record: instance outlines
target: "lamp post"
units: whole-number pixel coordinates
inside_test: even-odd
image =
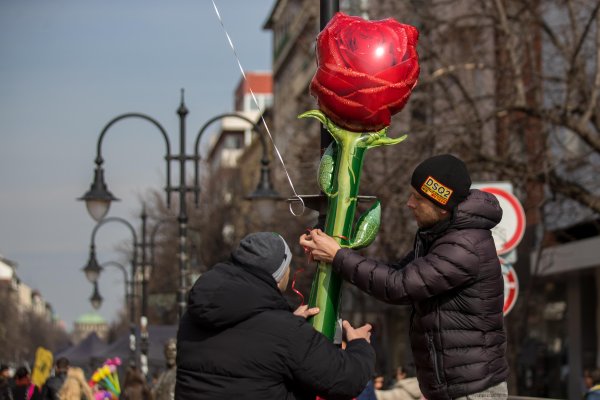
[[[254,202],[258,214],[262,221],[268,219],[269,212],[272,208],[274,202],[283,199],[278,192],[274,190],[271,181],[269,165],[268,148],[264,135],[260,134],[259,137],[261,142],[262,150],[260,178],[259,182],[255,190],[245,198]]]
[[[92,283],[94,286],[93,293],[89,300],[93,308],[97,310],[100,308],[103,301],[103,299],[99,292],[97,282]]]
[[[103,269],[110,266],[119,269],[123,273],[124,279],[124,298],[126,306],[130,307],[130,322],[134,324],[135,323],[131,311],[131,305],[133,302],[133,297],[129,294],[132,293],[133,279],[129,279],[127,275],[127,271],[125,267],[121,263],[114,261],[109,261],[103,263],[100,267]],[[95,285],[98,282],[94,282]]]
[[[92,296],[90,298],[90,302],[95,309],[99,309],[102,303],[103,299],[99,292],[97,280],[101,271],[105,268],[109,266],[115,267],[122,271],[124,277],[125,305],[129,307],[130,330],[133,327],[130,331],[129,343],[130,341],[130,365],[135,365],[135,321],[134,310],[133,287],[134,277],[128,278],[126,268],[121,264],[115,261],[109,261],[99,265],[88,264],[84,269],[87,278],[91,272],[96,278],[93,282],[94,288]]]
[[[182,316],[186,306],[185,299],[188,286],[187,279],[188,272],[187,239],[188,222],[186,194],[190,192],[194,192],[195,205],[198,206],[200,189],[199,180],[199,146],[202,135],[209,125],[216,121],[226,117],[232,117],[244,120],[251,124],[253,132],[257,132],[255,122],[242,115],[235,113],[228,113],[217,116],[211,119],[204,124],[195,138],[194,154],[188,155],[186,151],[186,124],[185,120],[188,112],[184,102],[184,92],[182,88],[180,105],[176,112],[179,117],[179,154],[172,155],[169,139],[166,131],[160,123],[148,115],[137,113],[130,113],[119,115],[108,122],[101,131],[97,143],[97,155],[95,161],[96,166],[94,174],[94,179],[89,190],[79,200],[84,200],[91,216],[97,221],[102,220],[108,211],[111,202],[118,199],[110,192],[104,181],[103,159],[101,149],[103,138],[111,127],[116,123],[125,119],[138,118],[149,122],[157,128],[164,138],[166,149],[166,185],[165,189],[167,205],[170,209],[170,194],[174,192],[179,195],[179,213],[177,219],[179,227],[178,232],[179,241],[178,248],[179,272],[178,305],[178,317]],[[269,162],[267,157],[263,163],[263,171],[261,175],[261,184],[266,188],[272,188],[269,177]],[[186,164],[190,160],[195,165],[194,182],[193,186],[186,185]],[[179,165],[179,186],[171,186],[171,164],[174,160]],[[267,147],[262,138],[263,147]],[[257,195],[254,199],[263,198]]]
[[[123,224],[128,228],[132,235],[133,239],[133,254],[131,262],[130,300],[130,364],[135,365],[136,338],[135,327],[135,305],[133,300],[135,293],[135,285],[137,270],[140,263],[138,261],[138,248],[141,248],[142,258],[142,310],[140,320],[140,330],[141,342],[140,349],[142,354],[141,359],[141,366],[142,370],[147,369],[147,359],[148,343],[147,326],[143,325],[147,321],[146,314],[147,309],[146,288],[146,278],[145,274],[146,262],[145,252],[146,246],[145,236],[146,214],[144,210],[141,215],[142,221],[142,243],[138,242],[136,231],[128,221],[122,218],[116,217],[110,217],[100,220],[93,229],[90,242],[89,260],[83,270],[88,280],[94,284],[95,288],[95,294],[97,294],[97,281],[103,269],[101,265],[97,262],[95,247],[95,240],[98,229],[108,223],[114,222]],[[102,300],[100,296],[100,302],[95,302],[100,305]],[[142,332],[146,332],[145,336]]]

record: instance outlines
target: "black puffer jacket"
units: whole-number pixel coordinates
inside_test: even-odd
[[[48,378],[45,383],[42,389],[42,396],[44,400],[59,400],[58,392],[59,392],[65,381],[67,374],[66,372],[62,372]]]
[[[302,318],[294,316],[271,275],[260,269],[249,266],[241,267],[229,261],[228,263],[219,264],[199,278],[189,294],[188,307],[180,322],[177,341],[177,372],[175,398],[179,400],[202,399],[314,399],[316,393],[331,399],[348,399],[360,393],[374,372],[375,355],[371,346],[363,339],[351,341],[345,351],[336,347]]]
[[[450,219],[439,223],[429,230],[417,232],[414,251],[398,264],[387,265],[364,257],[348,249],[338,251],[332,265],[344,278],[375,297],[388,303],[413,305],[410,335],[419,384],[427,400],[450,399],[476,393],[507,380],[508,366],[505,358],[506,336],[503,327],[503,279],[490,229],[500,221],[503,212],[493,195],[473,189],[468,198],[458,205]]]

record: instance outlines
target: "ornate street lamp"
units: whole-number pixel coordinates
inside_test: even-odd
[[[130,305],[133,303],[133,296],[130,295],[130,293],[133,293],[133,289],[132,285],[133,283],[133,279],[129,279],[127,275],[127,270],[123,265],[118,262],[114,261],[109,261],[102,264],[101,267],[103,269],[106,267],[110,266],[114,267],[118,269],[123,273],[124,279],[124,292],[125,290],[124,297],[125,302],[124,304],[130,307],[130,320],[133,325],[134,321],[133,319],[131,310],[134,308]]]
[[[262,150],[261,167],[259,183],[253,192],[246,196],[246,199],[253,201],[255,208],[260,219],[264,221],[270,220],[270,218],[277,202],[283,199],[281,195],[274,189],[271,181],[269,164],[268,149],[267,144],[263,135],[258,136],[261,140]]]
[[[98,286],[97,282],[94,282],[94,286],[93,293],[89,300],[93,308],[97,310],[101,307],[103,300],[103,299],[98,290]]]
[[[170,209],[170,195],[175,191],[179,196],[179,213],[177,219],[179,226],[179,246],[178,250],[179,266],[178,315],[182,317],[186,304],[186,294],[188,287],[188,264],[187,251],[188,241],[187,237],[188,221],[186,198],[189,191],[194,193],[196,206],[198,205],[200,189],[199,180],[199,144],[203,133],[210,124],[225,117],[232,117],[242,119],[252,124],[252,130],[256,132],[254,122],[241,114],[233,113],[222,114],[209,120],[200,130],[196,137],[193,156],[186,153],[186,128],[185,121],[188,111],[184,103],[183,89],[182,88],[180,105],[177,111],[179,118],[179,154],[172,155],[169,139],[166,131],[159,122],[147,115],[138,113],[130,113],[119,115],[107,123],[99,135],[97,145],[96,165],[93,182],[89,191],[79,199],[85,201],[89,212],[95,220],[102,220],[108,211],[111,201],[116,199],[108,190],[104,180],[102,165],[104,161],[101,152],[102,140],[109,129],[116,123],[122,120],[132,118],[138,118],[149,122],[157,128],[164,138],[166,149],[166,185],[165,189],[167,205]],[[193,161],[195,168],[194,186],[190,187],[186,184],[186,165],[188,161]],[[179,186],[171,186],[171,162],[177,162],[179,166]],[[264,170],[268,170],[268,158],[262,161]],[[261,172],[261,179],[265,174]]]
[[[92,245],[90,249],[89,259],[86,265],[83,269],[86,277],[90,283],[96,283],[102,270],[102,266],[99,265],[96,258],[95,248],[96,247]]]
[[[104,181],[103,169],[98,165],[94,173],[94,179],[89,190],[83,196],[78,199],[85,201],[88,212],[95,221],[100,221],[107,213],[110,207],[111,201],[119,201],[108,189]]]
[[[145,240],[140,244],[137,238],[136,232],[132,225],[125,219],[117,217],[109,217],[100,220],[92,230],[90,245],[90,253],[88,263],[83,269],[86,276],[94,285],[94,293],[89,300],[95,299],[98,308],[101,305],[102,299],[97,290],[97,280],[104,267],[99,264],[96,258],[95,245],[95,239],[99,228],[108,223],[116,222],[125,225],[131,233],[133,238],[133,254],[131,262],[131,274],[129,299],[130,313],[130,365],[136,365],[136,357],[135,306],[134,298],[136,273],[139,263],[136,249],[141,248],[142,256],[142,270],[144,270],[145,260]],[[140,333],[147,328],[141,325],[146,321],[146,301],[145,290],[146,284],[145,277],[142,280],[142,315],[140,319]],[[144,370],[147,352],[148,347],[147,334],[142,337],[142,345],[145,339],[146,346],[141,345],[142,355],[142,370]],[[142,211],[142,232],[145,237],[146,214]],[[103,265],[111,265],[119,263],[104,263]],[[127,287],[127,278],[125,283]],[[91,303],[95,307],[97,306]]]
[[[121,270],[124,276],[125,296],[125,304],[129,306],[130,334],[129,333],[130,355],[129,359],[130,366],[136,366],[136,360],[135,351],[136,343],[135,320],[134,310],[135,311],[133,292],[134,292],[134,287],[133,285],[135,277],[133,275],[133,269],[131,279],[127,278],[127,269],[121,264],[114,261],[108,261],[99,266],[101,272],[105,267],[112,266]],[[94,281],[94,293],[90,299],[94,308],[98,309],[101,305],[102,299],[98,292],[97,285],[97,281]],[[94,304],[95,301],[97,305]]]

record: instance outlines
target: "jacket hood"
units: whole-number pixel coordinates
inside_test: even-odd
[[[197,280],[189,294],[187,312],[195,324],[214,329],[222,329],[236,324],[264,311],[271,310],[292,310],[277,287],[276,282],[270,274],[262,269],[249,266],[241,266],[230,260],[230,262],[217,264]]]
[[[496,197],[492,194],[475,189],[470,191],[469,196],[463,202],[459,204],[455,210],[453,220],[451,227],[459,229],[491,229],[497,225],[502,219],[502,210]]]

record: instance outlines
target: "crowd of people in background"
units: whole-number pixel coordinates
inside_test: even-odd
[[[28,367],[20,366],[11,373],[11,368],[5,364],[0,365],[0,400],[90,400],[101,399],[89,384],[83,369],[69,365],[69,361],[65,358],[59,358],[56,362],[52,374],[41,388],[37,388],[31,381],[31,373]],[[413,366],[398,366],[394,378],[388,379],[384,374],[376,373],[367,387],[355,400],[426,400],[420,391]],[[155,372],[149,381],[137,368],[131,367],[126,370],[122,391],[118,399],[135,400],[160,400],[173,399],[173,392],[167,393],[161,393],[166,389],[161,387],[161,380],[169,379],[169,374],[174,373],[174,355],[175,341],[171,340],[166,346],[165,352],[169,353],[166,370],[161,374]],[[582,400],[600,400],[600,369],[585,371],[582,384],[583,390]]]
[[[102,399],[111,400],[116,400],[118,397],[100,394],[100,387],[91,381],[82,368],[70,365],[69,360],[65,358],[58,358],[55,363],[53,373],[40,388],[31,381],[31,372],[28,366],[21,366],[15,369],[13,375],[9,366],[4,364],[0,366],[0,400],[98,400]],[[155,400],[155,396],[145,376],[136,367],[128,367],[126,373],[119,400]]]

